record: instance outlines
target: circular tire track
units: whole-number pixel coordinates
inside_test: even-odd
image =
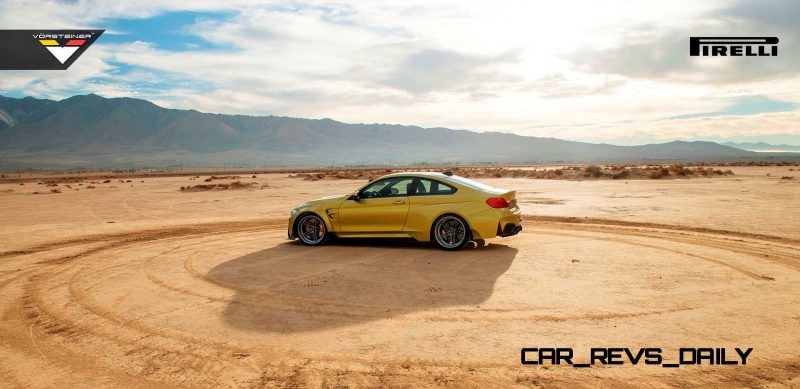
[[[524,333],[552,336],[554,342],[571,339],[560,327],[572,326],[574,331],[612,324],[624,327],[674,320],[664,328],[682,328],[680,318],[727,314],[727,306],[754,292],[780,295],[776,288],[794,288],[784,292],[784,304],[798,306],[797,272],[800,268],[800,243],[790,239],[752,234],[592,219],[526,217],[526,232],[512,239],[497,241],[485,248],[446,253],[424,245],[381,242],[341,242],[315,249],[285,242],[284,219],[210,224],[85,237],[0,253],[0,258],[26,266],[24,271],[0,273],[0,300],[5,311],[2,327],[10,335],[1,350],[32,359],[24,366],[62,370],[62,383],[88,382],[110,383],[100,376],[117,376],[125,386],[212,386],[236,384],[242,386],[309,384],[316,382],[381,382],[433,383],[430,369],[439,369],[442,377],[467,377],[479,369],[481,382],[497,384],[517,372],[516,360],[504,357],[502,346],[526,347]],[[609,268],[624,275],[617,281],[654,287],[654,291],[621,300],[622,287],[611,282],[608,307],[584,303],[602,290],[565,296],[553,278],[580,287],[593,286]],[[25,382],[26,369],[10,358],[0,360],[0,374],[10,382]],[[790,373],[795,362],[769,354],[772,365],[758,367],[777,378]],[[722,299],[718,309],[711,300],[697,298],[662,280],[671,277],[670,282],[694,288]],[[710,380],[745,380],[737,369],[712,373]],[[436,353],[446,346],[467,356],[453,360]],[[388,330],[402,344],[378,348]],[[640,252],[640,258],[614,259],[614,250]],[[770,345],[771,338],[742,332],[742,337]],[[84,251],[53,257],[48,253],[86,246]],[[701,339],[709,334],[685,330],[683,337]],[[469,349],[467,343],[490,346],[493,335],[498,346]],[[771,322],[754,317],[751,326],[766,326]],[[538,292],[535,300],[523,291],[527,286]],[[683,274],[668,267],[685,262]],[[538,377],[545,382],[558,383],[559,377]],[[647,371],[656,378],[669,377],[668,373]],[[339,342],[323,343],[332,336],[339,336]],[[652,263],[663,256],[669,264]],[[624,273],[641,278],[625,280]],[[502,329],[509,337],[494,334]]]

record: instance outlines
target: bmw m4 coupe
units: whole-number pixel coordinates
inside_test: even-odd
[[[375,180],[351,194],[325,197],[304,203],[291,210],[288,225],[288,238],[293,240],[297,238],[304,244],[313,246],[322,244],[331,238],[412,238],[418,241],[432,241],[444,250],[459,250],[474,240],[481,246],[486,238],[514,236],[522,230],[520,211],[515,198],[515,191],[494,188],[487,185],[446,172],[442,173],[424,172],[411,173],[406,172],[386,175]]]

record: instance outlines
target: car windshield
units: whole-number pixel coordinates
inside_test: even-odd
[[[483,184],[463,177],[453,175],[448,177],[449,179],[453,181],[472,188],[487,191],[497,191],[497,189],[488,185]]]

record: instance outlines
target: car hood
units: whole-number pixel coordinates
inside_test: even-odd
[[[336,195],[326,196],[300,204],[298,207],[311,206],[323,204],[338,205],[350,195],[344,194],[342,195]]]

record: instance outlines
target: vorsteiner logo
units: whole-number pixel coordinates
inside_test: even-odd
[[[105,30],[0,30],[0,70],[66,70],[102,34]]]
[[[690,37],[690,56],[777,56],[779,39],[776,37]]]
[[[93,35],[92,33],[82,34],[51,34],[41,33],[39,34],[34,34],[33,38],[38,40],[45,47],[63,64],[83,45],[90,39],[92,39]]]

